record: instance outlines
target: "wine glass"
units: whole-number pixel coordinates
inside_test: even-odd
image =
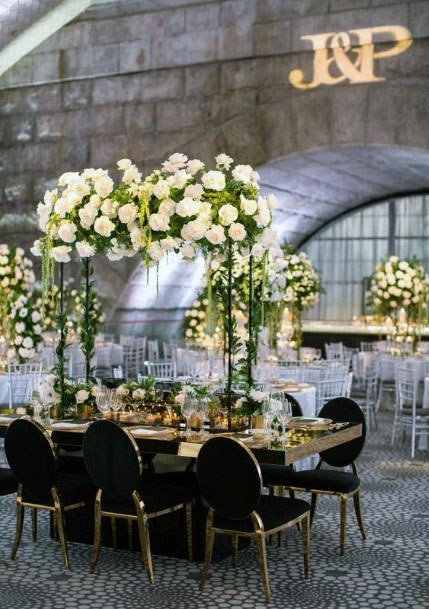
[[[209,415],[209,410],[210,410],[209,406],[210,404],[208,399],[206,398],[202,398],[199,402],[197,406],[196,414],[201,421],[201,424],[200,435],[205,435],[208,433],[204,431],[204,423],[207,419]]]
[[[267,429],[271,438],[271,427],[274,419],[276,415],[276,411],[273,404],[274,400],[269,397],[263,402],[262,408],[262,412],[264,419],[265,424],[265,428]]]
[[[189,439],[189,421],[192,416],[196,410],[197,406],[196,400],[189,396],[186,396],[183,403],[181,407],[181,412],[186,421],[186,431],[185,433],[186,439]]]
[[[287,440],[287,436],[286,427],[291,419],[292,415],[292,407],[289,401],[285,397],[281,402],[281,407],[277,415],[277,419],[278,419],[282,427],[283,435],[282,437],[283,441],[283,446]]]
[[[122,402],[120,396],[117,395],[115,391],[111,391],[110,393],[109,400],[109,406],[114,412],[116,417],[118,416],[118,412],[121,410],[122,406]]]
[[[33,417],[35,421],[42,424],[43,422],[41,416],[44,407],[44,403],[43,403],[40,395],[38,390],[34,389],[31,393],[30,400],[30,405],[33,409]]]
[[[99,393],[96,398],[96,401],[97,407],[102,416],[103,417],[110,410],[109,395],[108,391],[106,391],[104,387]]]

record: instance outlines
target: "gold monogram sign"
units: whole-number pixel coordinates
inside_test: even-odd
[[[374,75],[374,65],[376,60],[400,54],[410,47],[412,43],[411,35],[408,29],[402,26],[381,26],[377,27],[351,30],[346,32],[328,33],[302,36],[300,40],[310,40],[314,52],[313,69],[314,73],[312,82],[305,82],[305,77],[303,71],[298,69],[292,71],[289,75],[289,82],[295,87],[301,89],[312,89],[322,85],[334,85],[348,80],[351,84],[382,81],[386,78]],[[375,51],[376,37],[381,35],[385,47]]]

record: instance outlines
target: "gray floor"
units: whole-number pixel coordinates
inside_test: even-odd
[[[371,433],[359,464],[362,481],[363,507],[368,540],[361,540],[352,509],[348,516],[347,554],[341,558],[338,553],[339,513],[337,499],[324,497],[320,502],[311,537],[311,575],[308,581],[302,580],[301,551],[298,533],[295,529],[289,532],[282,548],[272,545],[267,548],[274,608],[313,609],[429,609],[429,452],[418,451],[414,461],[409,460],[409,442],[392,450],[389,444],[391,416],[385,413],[378,433]],[[59,546],[49,538],[46,518],[40,518],[39,542],[31,543],[27,522],[22,545],[15,562],[8,560],[14,529],[14,497],[0,498],[0,609],[15,609],[97,609],[167,609],[226,609],[230,608],[257,609],[265,607],[258,575],[256,555],[254,546],[240,552],[238,568],[234,569],[229,560],[213,565],[204,595],[197,592],[200,564],[154,556],[155,585],[149,586],[137,553],[103,549],[97,573],[89,576],[88,570],[91,548],[80,544],[70,544],[71,571],[65,573],[61,567]]]

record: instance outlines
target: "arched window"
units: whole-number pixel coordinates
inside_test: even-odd
[[[422,262],[425,269],[429,273],[429,195],[425,194],[391,199],[366,206],[338,219],[320,230],[301,246],[306,251],[316,268],[320,271],[326,294],[322,295],[318,304],[306,315],[307,319],[334,320],[350,320],[355,316],[365,314],[364,305],[365,279],[370,277],[376,264],[385,257],[392,254],[409,258],[415,256]]]

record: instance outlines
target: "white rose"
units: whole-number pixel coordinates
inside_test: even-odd
[[[159,180],[153,187],[153,194],[159,199],[164,199],[168,197],[170,193],[170,187],[167,181],[165,180]]]
[[[40,247],[40,240],[35,240],[33,245],[30,249],[30,251],[34,256],[39,257],[42,255]]]
[[[190,338],[191,337],[193,336],[193,333],[191,329],[187,329],[185,333],[186,337]],[[180,396],[176,396],[176,400],[177,402],[177,398]]]
[[[195,220],[190,222],[183,227],[181,231],[181,235],[184,240],[199,240],[203,238],[206,231],[206,224],[197,220]]]
[[[66,243],[73,243],[76,239],[76,235],[77,227],[74,223],[70,222],[64,222],[60,227],[58,231],[58,236]]]
[[[128,203],[119,208],[118,214],[120,221],[126,224],[132,223],[137,218],[138,214],[138,207],[132,203]]]
[[[27,336],[28,337],[25,337],[22,344],[25,349],[32,349],[34,345],[33,339],[32,338]]]
[[[269,208],[271,211],[277,208],[277,198],[274,194],[270,193],[269,193],[266,198],[268,210]]]
[[[232,175],[236,181],[246,184],[251,183],[252,179],[253,168],[249,165],[237,165],[232,171]]]
[[[246,231],[242,223],[234,223],[232,224],[231,224],[228,230],[228,234],[231,239],[235,241],[242,241],[246,236]]]
[[[33,311],[31,315],[31,319],[33,323],[37,323],[41,318],[41,316],[40,312],[36,311]]]
[[[194,248],[192,245],[188,244],[183,244],[185,245],[181,246],[180,250],[184,258],[189,259],[190,259],[194,258],[196,253]]]
[[[19,315],[21,318],[25,318],[27,316],[28,312],[27,308],[23,307],[19,310]]]
[[[174,213],[176,205],[175,201],[171,199],[164,199],[160,204],[158,209],[158,213],[163,214],[170,216],[174,215]]]
[[[164,251],[159,243],[160,242],[152,242],[148,249],[148,253],[150,257],[152,260],[157,261],[161,259],[164,255]]]
[[[201,197],[203,193],[203,187],[199,184],[191,184],[186,187],[186,188],[184,192],[184,197],[188,197],[199,200]]]
[[[78,213],[82,227],[87,230],[93,225],[94,221],[99,211],[88,204],[78,211]]]
[[[133,399],[137,400],[141,400],[144,399],[146,393],[144,389],[138,388],[132,392],[132,395]]]
[[[42,329],[40,325],[41,324],[35,324],[33,328],[34,332],[36,335],[40,335],[42,333]]]
[[[122,397],[124,397],[128,396],[130,392],[129,391],[124,385],[120,385],[116,390],[116,394]]]
[[[170,227],[169,222],[169,216],[161,213],[152,214],[149,218],[149,225],[152,230],[157,231],[168,231]]]
[[[187,170],[192,176],[196,174],[199,171],[204,168],[204,163],[201,161],[197,159],[192,159],[187,162]]]
[[[197,214],[200,208],[200,203],[197,201],[189,197],[184,197],[176,206],[176,212],[179,216],[184,217],[188,217]]]
[[[255,243],[252,248],[251,252],[252,256],[257,260],[260,260],[265,252],[265,248],[259,243]]]
[[[94,223],[94,228],[95,232],[104,237],[110,237],[115,228],[115,224],[106,216],[101,216],[96,219]]]
[[[180,170],[173,174],[174,175],[169,176],[167,180],[169,185],[174,188],[180,189],[184,188],[186,184],[191,177],[185,170]]]
[[[76,243],[76,248],[78,253],[80,257],[90,257],[95,255],[95,247],[91,245],[86,241],[81,241]]]
[[[220,225],[214,225],[205,233],[205,237],[208,241],[214,245],[222,244],[226,239],[224,227]]]
[[[131,160],[129,159],[123,158],[125,159],[121,159],[117,162],[117,166],[119,170],[124,171],[128,169],[132,164]]]
[[[202,182],[204,187],[209,190],[220,191],[224,189],[226,184],[225,177],[224,173],[220,171],[215,171],[211,170],[202,176]]]
[[[114,184],[112,179],[106,175],[97,179],[94,183],[94,188],[96,192],[99,196],[104,198],[108,196],[112,192]]]
[[[101,206],[101,210],[102,214],[110,218],[112,218],[116,217],[118,213],[119,203],[110,199],[106,199]]]
[[[140,183],[141,181],[141,174],[138,170],[136,166],[132,164],[124,171],[123,178],[122,178],[124,183],[128,185],[132,185],[133,182]]]
[[[256,200],[250,200],[246,199],[243,195],[240,196],[241,202],[241,207],[245,215],[254,215],[256,212],[258,208]]]
[[[184,154],[180,153],[175,153],[169,156],[167,161],[163,162],[162,166],[165,170],[169,172],[173,172],[184,167],[188,161],[188,157]]]
[[[71,259],[69,255],[70,250],[71,252],[71,247],[69,246],[57,246],[52,248],[51,253],[51,257],[55,259],[58,262],[68,263]]]
[[[238,212],[237,208],[230,204],[225,204],[220,208],[218,213],[221,224],[227,226],[233,223],[238,217]]]
[[[79,404],[84,403],[89,397],[89,392],[86,390],[82,389],[78,391],[77,391],[75,396],[76,400],[76,403]]]
[[[171,237],[166,237],[168,238],[162,239],[160,241],[160,245],[163,250],[168,252],[173,251],[176,246],[176,244],[175,240]]]
[[[226,154],[222,153],[215,157],[216,165],[219,169],[222,168],[229,170],[231,166],[233,163],[233,159],[229,156]]]

